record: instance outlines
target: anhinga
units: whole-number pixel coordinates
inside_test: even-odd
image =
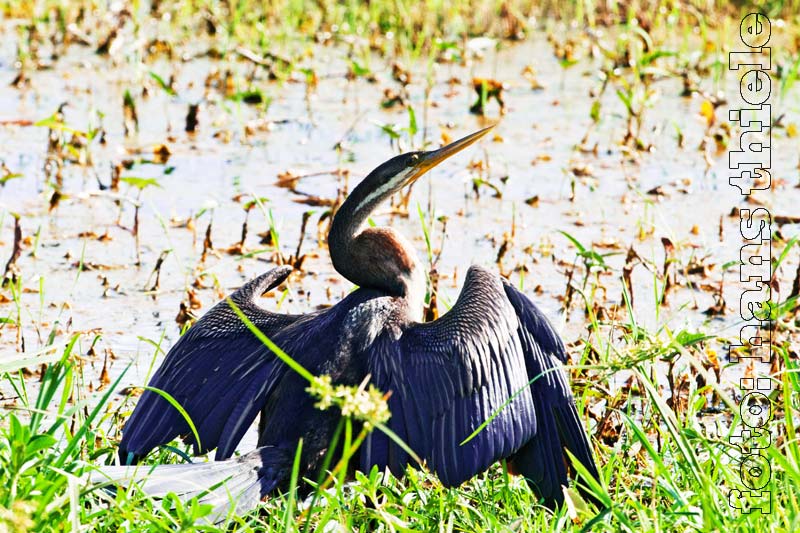
[[[421,323],[425,289],[425,275],[411,245],[391,227],[361,227],[378,205],[445,159],[485,136],[489,127],[434,151],[404,153],[378,166],[352,192],[335,215],[327,241],[335,270],[359,287],[333,307],[306,315],[275,314],[258,306],[257,298],[286,280],[291,268],[278,267],[243,285],[229,297],[265,335],[314,375],[330,375],[334,384],[358,385],[368,377],[381,391],[390,392],[388,427],[414,451],[446,486],[456,486],[505,458],[510,471],[524,476],[548,507],[562,502],[570,463],[564,451],[568,449],[595,479],[598,475],[562,364],[567,360],[564,344],[544,315],[527,297],[497,275],[475,265],[469,269],[460,296],[451,310],[433,322]],[[123,431],[119,457],[127,464],[182,435],[193,443],[196,454],[216,449],[217,462],[156,467],[143,486],[151,495],[173,491],[186,496],[198,495],[222,508],[232,498],[238,511],[247,510],[270,492],[287,488],[299,439],[303,439],[300,476],[316,477],[341,415],[335,408],[320,410],[306,390],[308,383],[264,346],[224,301],[216,305],[178,340],[149,384],[174,398],[192,419],[201,442],[197,443],[183,415],[158,393],[145,391]],[[375,430],[359,449],[358,468],[367,472],[374,464],[401,476],[412,458],[384,434]],[[259,438],[257,450],[228,461],[240,440],[260,411]],[[460,444],[499,409],[499,414],[470,441]],[[209,485],[225,481],[225,490],[205,492]],[[105,471],[117,479],[124,474]]]

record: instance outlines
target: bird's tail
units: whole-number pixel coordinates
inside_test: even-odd
[[[240,515],[254,508],[263,497],[289,479],[292,461],[290,454],[280,448],[264,447],[234,459],[202,463],[159,465],[107,466],[93,472],[90,479],[92,483],[114,486],[135,484],[148,495],[155,498],[161,498],[172,492],[184,502],[196,497],[200,503],[213,505],[213,511],[209,516],[214,523],[223,521],[231,509]]]

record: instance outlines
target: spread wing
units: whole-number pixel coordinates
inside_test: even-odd
[[[593,473],[594,464],[561,363],[567,360],[563,345],[543,315],[526,297],[491,273],[473,266],[468,273],[459,299],[450,311],[434,322],[411,325],[392,336],[389,330],[375,342],[368,356],[369,371],[376,386],[391,393],[389,404],[392,416],[388,424],[447,486],[456,485],[483,471],[502,457],[514,459],[522,452],[536,451],[541,456],[532,458],[525,454],[525,461],[514,468],[528,478],[547,502],[561,501],[561,484],[568,484],[562,448],[570,449]],[[362,454],[362,467],[387,466],[394,472],[400,472],[411,459],[382,433],[373,432]],[[460,444],[499,410],[498,414],[470,441]]]
[[[224,459],[230,456],[262,406],[270,390],[284,370],[281,362],[247,328],[230,307],[227,301],[222,301],[210,310],[177,341],[148,385],[164,391],[174,398],[188,414],[196,428],[200,439],[199,444],[193,437],[189,426],[182,414],[159,394],[149,390],[144,392],[124,429],[120,449],[120,456],[123,462],[142,457],[155,447],[169,442],[179,436],[189,436],[197,454],[217,448],[216,459]],[[284,315],[267,312],[256,303],[256,298],[280,284],[291,272],[291,267],[278,267],[250,281],[229,297],[251,321],[268,337],[272,337],[283,328],[296,321],[299,315]]]
[[[590,444],[580,419],[566,374],[561,365],[567,363],[567,354],[563,343],[543,313],[523,294],[503,280],[505,295],[511,303],[519,319],[518,335],[523,341],[527,370],[530,379],[537,377],[530,388],[539,423],[535,436],[510,458],[513,468],[527,479],[548,506],[564,501],[561,486],[567,484],[569,460],[564,452],[565,448],[570,451],[594,479],[599,479]],[[594,496],[580,487],[584,497],[599,504]]]

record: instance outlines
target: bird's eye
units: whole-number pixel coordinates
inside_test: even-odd
[[[410,157],[410,165],[414,165],[418,162],[420,158],[418,154],[412,154]]]

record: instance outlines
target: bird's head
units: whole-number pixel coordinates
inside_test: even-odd
[[[383,290],[391,294],[410,297],[420,286],[424,297],[424,279],[412,247],[400,234],[391,228],[361,228],[369,215],[379,204],[404,187],[411,184],[433,167],[472,144],[487,134],[493,126],[489,126],[436,150],[410,152],[395,157],[378,166],[355,188],[335,214],[328,238],[329,247],[334,268],[347,279],[360,286]]]
[[[385,198],[411,184],[435,166],[469,146],[487,134],[494,126],[492,125],[462,138],[436,150],[408,152],[395,157],[385,162],[373,170],[363,182],[368,188],[367,193],[360,201],[360,207],[370,206],[377,200]]]

